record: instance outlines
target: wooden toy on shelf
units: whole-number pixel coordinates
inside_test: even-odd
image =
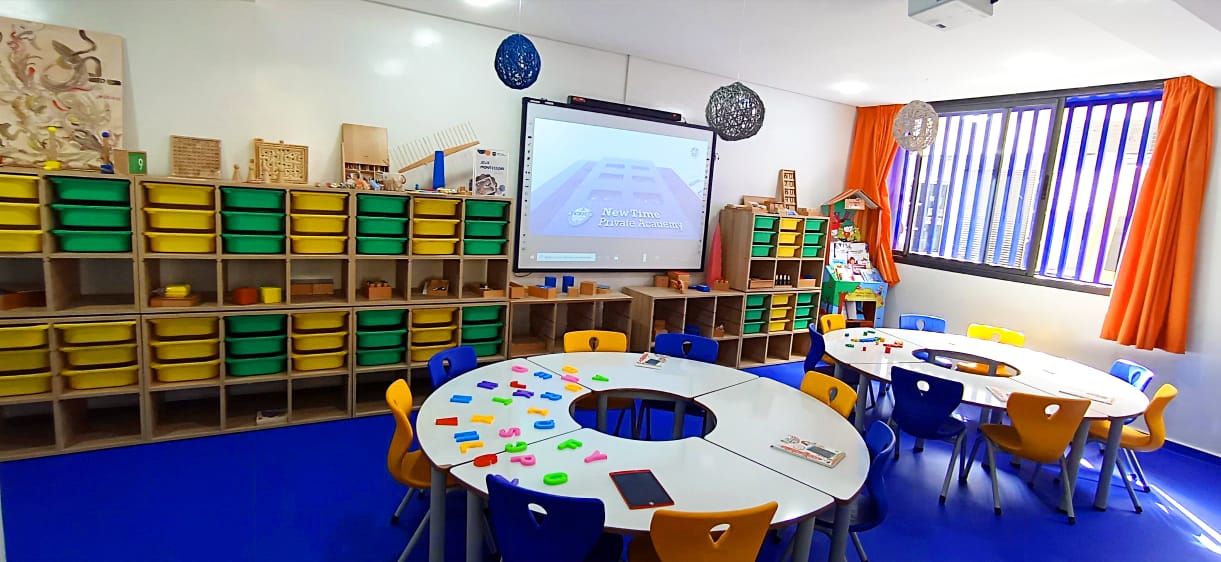
[[[467,122],[418,139],[409,143],[395,147],[392,151],[396,161],[401,165],[397,172],[402,173],[434,162],[438,153],[446,157],[479,144],[478,136],[470,123]]]
[[[290,295],[295,296],[324,295],[330,295],[334,293],[335,288],[333,279],[324,277],[294,277],[290,282]]]
[[[33,307],[41,307],[46,306],[46,294],[45,290],[31,287],[27,289],[0,289],[0,310],[9,310],[18,308]]]
[[[255,138],[253,142],[254,152],[254,176],[276,183],[297,184],[308,184],[309,147],[302,145],[285,144],[282,140],[276,143],[267,142],[260,138]]]
[[[62,162],[58,160],[59,154],[57,132],[57,127],[49,125],[46,129],[48,133],[48,137],[43,143],[45,158],[43,169],[49,171],[59,171],[62,167]]]
[[[344,123],[341,126],[341,160],[342,168],[340,177],[349,178],[354,176],[364,180],[368,188],[379,189],[381,183],[390,170],[390,159],[388,145],[388,132],[386,128]]]
[[[555,299],[558,295],[558,288],[554,286],[538,285],[532,285],[527,288],[528,295],[533,297],[549,299]]]
[[[504,298],[506,294],[505,289],[497,289],[492,287],[486,283],[471,283],[467,285],[467,289],[479,296],[481,298]]]
[[[147,175],[147,154],[143,151],[137,151],[118,149],[112,149],[114,172],[117,175],[126,175],[130,176],[143,175]]]
[[[508,297],[511,299],[518,299],[525,298],[528,293],[525,286],[514,282],[509,282],[508,291]]]
[[[115,170],[112,153],[113,149],[113,138],[109,131],[104,131],[100,134],[102,138],[101,143],[100,157],[102,162],[100,166],[100,171],[105,174],[114,174]]]
[[[449,280],[443,279],[430,279],[425,282],[422,292],[424,296],[435,297],[446,297],[450,296],[450,284]]]
[[[205,179],[219,179],[221,175],[221,141],[216,139],[170,135],[171,164],[171,176],[175,177]]]
[[[255,158],[250,158],[248,167],[247,176],[245,183],[263,183],[262,177],[256,175]]]
[[[597,284],[596,289],[596,294],[610,294],[611,290],[610,286],[605,284]]]
[[[777,195],[777,202],[786,209],[796,211],[797,205],[796,175],[794,170],[781,169],[778,174]]]
[[[582,281],[579,286],[579,294],[584,296],[585,295],[593,295],[596,293],[597,285],[595,282],[589,281]]]
[[[258,289],[254,287],[240,287],[233,290],[232,296],[232,300],[234,304],[243,306],[255,304],[259,302]]]
[[[236,182],[241,182],[242,180],[240,169],[240,164],[233,164],[233,172],[231,181]]]
[[[392,298],[393,294],[393,287],[387,282],[380,279],[375,281],[366,281],[363,288],[366,299],[371,301],[378,300],[387,300]]]
[[[712,281],[711,286],[714,291],[726,291],[730,290],[730,285],[728,280],[724,279],[719,279]]]
[[[201,303],[202,297],[198,294],[192,294],[190,284],[170,284],[155,290],[149,300],[149,307],[185,307],[196,306]]]
[[[653,287],[669,287],[670,279],[667,275],[653,275]]]

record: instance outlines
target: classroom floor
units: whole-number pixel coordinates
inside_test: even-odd
[[[390,416],[373,417],[5,463],[0,464],[0,492],[8,562],[213,562],[222,561],[379,562],[395,560],[427,504],[415,500],[396,527],[388,519],[405,491],[385,471],[385,449],[394,426]],[[1091,507],[1100,459],[1094,447],[1086,458],[1075,499],[1079,522],[1073,527],[1053,507],[1059,492],[1047,467],[1031,491],[1005,461],[1001,477],[1003,516],[992,515],[990,481],[978,465],[965,488],[952,483],[947,504],[939,506],[937,497],[949,453],[948,445],[930,443],[923,454],[912,454],[908,445],[887,476],[893,510],[884,525],[861,536],[871,559],[905,561],[1221,560],[1221,536],[1212,526],[1221,525],[1221,488],[1215,485],[1218,462],[1167,449],[1140,457],[1157,492],[1140,495],[1145,513],[1135,514],[1119,480],[1114,481],[1109,512],[1099,513]],[[461,560],[464,499],[461,493],[450,493],[447,544],[450,560]],[[752,370],[793,385],[800,379],[799,364]],[[818,534],[810,560],[825,561],[829,540]],[[786,545],[767,542],[759,560],[776,560]],[[670,430],[667,414],[657,413],[653,433],[660,435]],[[410,560],[426,561],[427,535]],[[692,417],[687,430],[694,433],[698,425]],[[848,560],[858,560],[850,545]]]

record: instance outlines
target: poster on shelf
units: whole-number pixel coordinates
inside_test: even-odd
[[[474,195],[507,197],[508,171],[508,152],[480,148],[474,151],[474,160],[471,191]]]

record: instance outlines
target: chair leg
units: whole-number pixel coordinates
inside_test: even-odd
[[[966,461],[965,467],[960,470],[960,483],[965,483],[977,456],[981,444],[986,438],[982,435],[977,437],[970,454]]]
[[[620,410],[613,433],[613,435],[618,436],[622,426],[623,420],[628,411]],[[634,411],[632,413],[634,416]]]
[[[1118,460],[1119,470],[1127,492],[1133,504],[1136,513],[1142,513],[1143,509],[1134,490],[1132,483],[1126,476],[1127,472],[1131,469],[1129,462],[1126,455],[1119,455]]]
[[[1073,492],[1072,485],[1068,477],[1067,462],[1065,458],[1060,458],[1061,476],[1061,481],[1064,497],[1064,502],[1067,508],[1067,514],[1069,525],[1075,525],[1076,519],[1072,500]]]
[[[1028,482],[1028,487],[1034,489],[1035,481],[1042,467],[1042,463],[1036,463],[1033,471]]]
[[[901,430],[891,421],[889,419],[887,425],[894,431],[895,437],[895,443],[893,449],[893,459],[898,460],[900,456],[901,442]]]
[[[963,452],[962,451],[965,439],[965,431],[956,438],[954,448],[948,464],[939,499],[939,503],[945,504],[949,485],[953,475],[956,461]]]
[[[1144,493],[1149,493],[1151,490],[1148,481],[1135,451],[1127,450],[1131,462],[1130,463],[1139,480],[1140,490]]]
[[[406,562],[409,555],[417,543],[423,532],[427,526],[429,519],[429,515],[426,511],[422,520],[413,534],[405,548],[398,559],[398,562]]]
[[[401,514],[416,492],[416,488],[409,488],[407,492],[391,517],[391,525],[396,525]]]
[[[1000,504],[999,493],[999,483],[995,461],[995,447],[990,440],[986,440],[987,452],[990,473],[992,481],[992,488],[994,500],[994,512],[998,517],[1002,513]]]
[[[918,453],[923,452],[925,440],[921,438],[917,438],[914,445],[913,449],[913,453]]]
[[[852,532],[850,535],[858,554],[861,562],[868,562],[868,558],[861,541],[858,533]]]

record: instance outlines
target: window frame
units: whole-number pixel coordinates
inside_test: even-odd
[[[891,250],[896,263],[969,275],[1100,295],[1110,295],[1112,287],[1089,283],[1042,277],[1037,274],[1045,233],[1051,186],[1060,152],[1064,116],[1067,99],[1071,97],[1100,95],[1159,89],[1164,89],[1164,79],[1102,86],[931,102],[934,109],[939,113],[978,111],[1004,109],[1006,113],[1002,122],[1001,139],[1006,138],[1012,109],[1042,105],[1054,105],[1054,113],[1038,186],[1038,200],[1035,207],[1032,228],[1026,254],[1028,258],[1025,267],[1021,269],[973,263],[918,254],[911,252],[913,222],[916,218],[917,192],[924,163],[923,153],[916,155],[916,168],[911,185],[899,188],[909,190],[911,194],[905,210],[892,209],[892,216],[906,215],[907,221],[904,248]],[[990,157],[1003,160],[1004,146],[1003,141]],[[997,165],[993,178],[994,183],[1001,168]]]

